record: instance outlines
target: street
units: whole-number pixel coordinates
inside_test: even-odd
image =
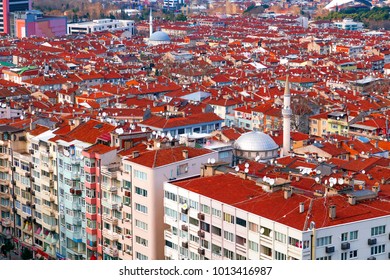
[[[21,260],[20,256],[19,254],[15,254],[14,251],[11,251],[11,260]],[[6,258],[3,254],[0,254],[0,260],[9,260],[9,256],[7,254]]]

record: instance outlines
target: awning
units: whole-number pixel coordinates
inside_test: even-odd
[[[96,256],[93,254],[92,256],[91,254],[90,260],[97,260]]]

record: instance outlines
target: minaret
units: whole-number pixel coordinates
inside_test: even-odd
[[[291,145],[290,141],[291,119],[292,114],[291,105],[290,84],[289,85],[288,74],[286,77],[284,96],[284,105],[282,110],[283,120],[283,147],[282,154],[283,156],[287,156],[289,154]]]
[[[153,32],[153,23],[152,12],[152,8],[150,8],[150,15],[149,20],[150,30],[149,29],[150,36],[148,37],[151,37]]]

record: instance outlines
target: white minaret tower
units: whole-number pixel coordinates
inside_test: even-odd
[[[153,23],[152,12],[152,8],[150,8],[150,12],[149,21],[150,31],[149,29],[150,36],[148,37],[151,37],[153,33]]]
[[[282,111],[283,119],[283,147],[282,154],[283,156],[287,156],[289,154],[291,145],[290,141],[291,119],[292,114],[291,105],[290,85],[289,83],[288,76],[287,74],[286,79],[284,95],[284,103]]]

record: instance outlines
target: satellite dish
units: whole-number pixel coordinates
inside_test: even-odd
[[[333,187],[334,184],[332,183],[328,184],[331,186],[329,187]]]
[[[326,181],[323,183],[327,184],[328,182],[328,180],[324,180]]]
[[[237,172],[239,171],[239,167],[237,165],[235,168],[236,173]]]
[[[256,156],[255,161],[259,161],[260,160],[260,156]]]
[[[210,163],[211,163],[211,159],[209,157],[207,162]]]
[[[265,230],[262,226],[260,229],[260,233],[262,234],[266,231]]]
[[[21,114],[20,119],[23,120],[24,118],[23,114],[22,116]]]
[[[187,204],[183,204],[182,207],[183,210],[187,210],[188,209],[188,205]]]
[[[245,168],[244,172],[247,173],[249,172],[249,169],[247,168]]]
[[[275,179],[269,179],[269,183],[270,185],[274,185],[275,183]]]
[[[165,137],[165,133],[163,133],[165,132],[161,133],[161,137],[164,138]]]
[[[343,178],[339,178],[338,180],[338,184],[341,185],[345,184],[344,183],[344,182]]]
[[[248,168],[249,167],[249,163],[245,163],[245,167]]]
[[[210,160],[211,164],[213,164],[217,161],[213,158],[211,158],[211,162]]]
[[[365,170],[360,171],[363,173],[361,174],[365,174]]]
[[[146,128],[145,127],[141,127],[141,131],[144,132],[146,131]]]
[[[63,152],[65,156],[69,157],[70,154],[68,150],[64,150],[64,152]]]
[[[316,174],[319,175],[321,174],[321,170],[316,170]]]
[[[152,134],[155,135],[156,135],[156,131],[153,131]]]
[[[319,183],[320,179],[319,177],[315,177],[316,184],[317,183]]]

